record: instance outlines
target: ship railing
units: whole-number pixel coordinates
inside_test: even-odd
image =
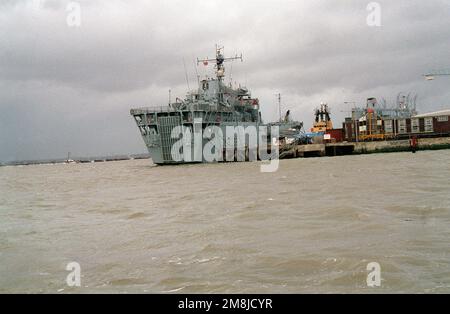
[[[135,115],[140,114],[150,113],[161,112],[173,112],[178,111],[178,110],[171,106],[165,105],[167,106],[156,106],[144,107],[133,109],[131,109],[131,114]]]
[[[226,107],[222,107],[218,108],[219,107],[215,105],[201,104],[191,104],[184,106],[180,103],[175,103],[170,106],[166,105],[167,106],[156,106],[146,107],[131,109],[131,114],[136,115],[148,113],[168,112],[185,111],[204,111],[208,112],[211,111],[215,112],[219,111],[226,112],[230,112],[234,109]]]

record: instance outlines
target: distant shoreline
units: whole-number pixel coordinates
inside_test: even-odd
[[[102,162],[119,161],[137,159],[149,159],[151,155],[147,154],[133,154],[131,155],[115,155],[111,156],[89,157],[74,157],[69,160],[60,158],[58,159],[53,159],[31,160],[26,160],[6,162],[0,163],[0,166],[17,166],[32,165],[53,164],[76,163],[87,163]]]

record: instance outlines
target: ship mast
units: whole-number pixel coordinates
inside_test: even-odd
[[[197,57],[197,65],[202,62],[206,67],[210,62],[216,64],[215,69],[216,67],[216,74],[217,78],[221,83],[225,75],[225,71],[224,62],[228,61],[239,60],[243,61],[242,53],[240,56],[236,55],[234,57],[226,58],[224,56],[224,48],[225,47],[216,45],[216,58],[214,59],[204,58],[206,59],[198,59]]]

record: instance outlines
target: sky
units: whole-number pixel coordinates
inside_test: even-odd
[[[131,108],[168,104],[169,88],[173,96],[183,98],[188,90],[187,74],[191,90],[197,86],[196,71],[202,76],[213,75],[212,67],[195,66],[195,58],[214,57],[216,44],[225,46],[225,54],[230,56],[243,53],[243,61],[226,64],[226,73],[234,82],[247,86],[253,96],[260,99],[263,118],[266,122],[278,119],[277,93],[282,93],[282,111],[290,109],[294,118],[305,123],[306,129],[312,126],[314,109],[322,102],[329,103],[335,127],[339,127],[354,102],[362,106],[369,97],[384,98],[393,105],[399,92],[418,94],[417,108],[420,113],[450,108],[450,76],[428,81],[421,76],[432,69],[450,69],[450,0],[403,0],[374,2],[357,0],[334,1],[224,0],[179,1],[165,0],[86,0],[82,1],[48,0],[0,0],[0,162],[66,157],[69,151],[75,156],[94,156],[145,153],[145,145],[129,112]]]

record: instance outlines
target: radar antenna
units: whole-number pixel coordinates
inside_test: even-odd
[[[216,73],[218,80],[221,81],[225,75],[225,73],[224,62],[228,61],[239,60],[243,61],[242,53],[239,57],[239,55],[235,55],[234,57],[226,58],[224,56],[224,48],[225,47],[216,45],[216,58],[214,59],[204,58],[206,59],[198,59],[197,57],[197,65],[201,63],[203,63],[206,67],[211,61],[211,63],[215,63]]]

